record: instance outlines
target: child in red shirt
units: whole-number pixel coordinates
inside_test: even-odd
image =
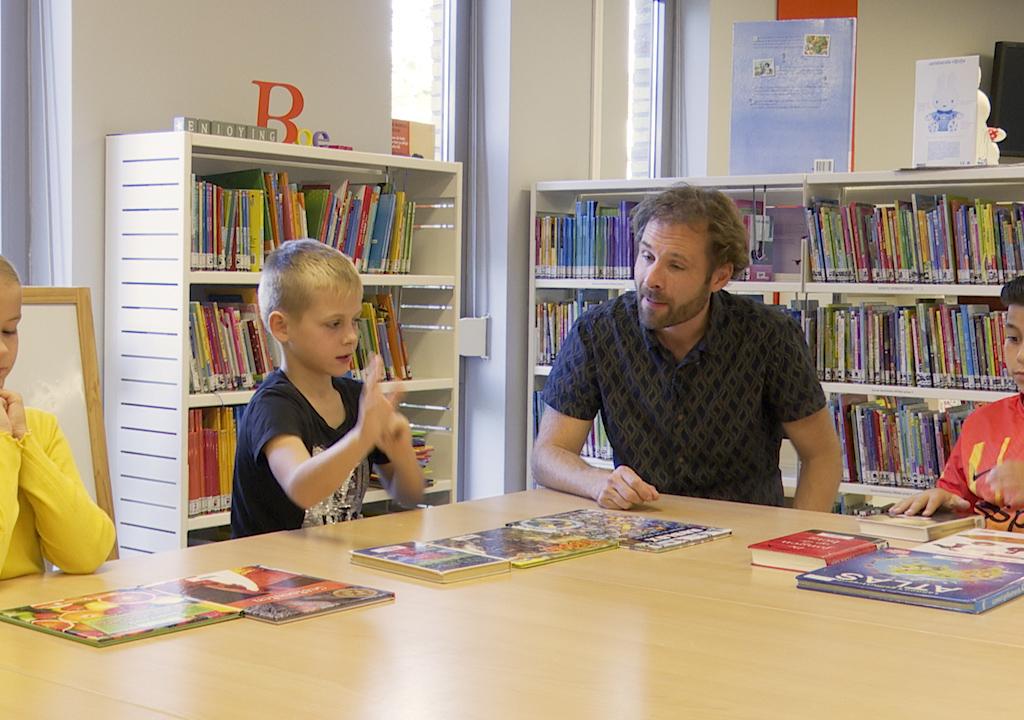
[[[1018,394],[977,409],[965,421],[962,432],[935,488],[906,499],[893,506],[891,513],[921,514],[928,517],[941,508],[959,511],[973,510],[986,516],[986,526],[994,529],[1024,531],[1024,395]],[[1024,276],[1005,284],[1001,292],[1001,300],[1008,309],[1006,323],[1004,354],[1006,364],[1020,391],[1024,394]]]

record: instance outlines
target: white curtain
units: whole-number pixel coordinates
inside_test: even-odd
[[[71,0],[29,0],[29,218],[29,241],[28,245],[29,283],[39,285],[70,285],[72,281],[71,204]]]

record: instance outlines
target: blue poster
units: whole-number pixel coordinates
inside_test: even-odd
[[[733,31],[733,54],[730,174],[845,172],[851,170],[852,159],[854,75],[856,20],[852,18],[750,22],[735,23]]]

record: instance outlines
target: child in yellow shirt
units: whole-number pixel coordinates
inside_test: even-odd
[[[20,395],[4,384],[18,355],[18,325],[21,318],[22,289],[19,277],[8,261],[0,255],[0,580],[44,571],[44,559],[68,573],[90,573],[106,560],[113,545],[115,533],[112,521],[91,499],[81,481],[68,444],[53,415],[24,405]]]

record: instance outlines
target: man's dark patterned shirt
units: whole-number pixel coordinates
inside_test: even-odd
[[[663,493],[781,506],[784,497],[778,458],[785,423],[805,418],[824,407],[825,399],[807,346],[797,323],[778,309],[721,291],[712,294],[708,328],[702,341],[679,363],[638,320],[636,292],[631,292],[604,303],[583,315],[574,325],[559,354],[543,393],[545,403],[565,415],[590,421],[600,410],[617,465],[627,465]]]

